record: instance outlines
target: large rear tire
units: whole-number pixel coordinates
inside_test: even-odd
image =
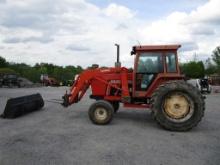
[[[201,120],[204,115],[205,105],[205,103],[203,97],[197,88],[183,81],[172,81],[164,84],[163,84],[157,88],[152,96],[151,100],[153,113],[156,120],[163,128],[173,131],[186,131],[191,129],[197,125]]]
[[[111,121],[113,117],[114,109],[112,105],[108,102],[103,100],[98,100],[100,101],[97,101],[90,106],[89,110],[88,114],[89,112],[89,117],[91,121],[95,124],[101,125],[105,125],[111,122]]]

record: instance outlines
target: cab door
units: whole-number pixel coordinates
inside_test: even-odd
[[[145,95],[148,88],[151,84],[157,75],[159,73],[163,72],[164,68],[163,63],[163,59],[162,52],[145,52],[137,54],[134,68],[134,75],[133,84],[134,84],[133,88],[134,88],[133,92],[133,96],[136,97],[143,97],[143,95]]]

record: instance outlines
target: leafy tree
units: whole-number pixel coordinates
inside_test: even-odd
[[[3,68],[8,66],[8,64],[5,59],[6,58],[4,58],[0,56],[0,68]]]
[[[216,73],[217,72],[217,68],[216,65],[215,65],[212,63],[210,58],[208,58],[205,63],[206,65],[205,73],[206,75],[210,75]]]
[[[45,66],[41,66],[41,67],[36,70],[38,70],[40,74],[48,74],[47,69]]]
[[[25,77],[33,82],[35,82],[35,83],[40,81],[40,77],[41,73],[36,69],[33,67],[32,67],[26,71],[22,76],[23,77]]]
[[[197,62],[198,68],[199,77],[204,77],[205,75],[205,69],[204,65],[202,61],[198,61],[200,62]]]
[[[220,46],[217,46],[219,47],[215,47],[217,48],[213,51],[212,56],[213,61],[216,63],[217,67],[217,71],[220,75]]]
[[[0,74],[15,74],[17,73],[13,70],[9,68],[0,68]]]
[[[181,70],[183,74],[185,74],[186,77],[193,78],[199,78],[204,77],[205,73],[205,70],[204,65],[202,61],[197,62],[193,61],[192,61],[188,63],[183,63],[185,64],[181,65]]]
[[[63,76],[63,69],[64,71],[63,67],[55,67],[53,71],[53,74],[52,74],[54,78],[55,78],[60,81],[65,81],[65,77],[66,78],[64,74]]]
[[[83,70],[84,69],[80,66],[78,64],[76,69],[78,73],[82,72]]]
[[[9,63],[9,67],[14,70],[19,74],[22,76],[26,73],[24,72],[26,72],[32,67],[24,63],[19,63],[21,64],[15,63]]]
[[[64,82],[68,80],[73,80],[75,75],[81,73],[83,70],[84,69],[80,66],[68,66],[64,67],[46,63],[36,63],[33,67],[24,63],[8,63],[4,58],[0,57],[0,73],[16,73],[22,77],[24,77],[34,82],[39,82],[40,80],[40,75],[43,74],[48,74],[49,77],[53,77],[60,81]],[[7,66],[9,68],[4,68]]]
[[[54,69],[58,66],[52,65],[54,64],[42,63],[42,66],[46,68],[47,72],[48,75],[52,75],[54,71]]]

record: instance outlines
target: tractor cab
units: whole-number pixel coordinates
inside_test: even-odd
[[[176,77],[181,77],[180,72],[178,65],[177,49],[180,48],[180,45],[159,45],[155,46],[134,46],[131,55],[135,54],[136,55],[134,64],[133,81],[133,97],[146,97],[146,95],[150,97],[155,88],[163,82],[172,79],[172,77],[175,79],[179,79]]]

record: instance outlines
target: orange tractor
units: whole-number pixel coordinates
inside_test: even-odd
[[[154,117],[159,124],[166,129],[174,131],[186,131],[197,125],[200,121],[204,114],[205,106],[204,98],[198,90],[198,89],[184,81],[184,77],[180,72],[178,61],[177,51],[180,45],[162,45],[140,46],[134,46],[131,52],[131,55],[135,55],[134,66],[133,70],[122,67],[119,61],[119,45],[116,44],[117,48],[117,62],[115,63],[115,67],[107,68],[99,68],[86,70],[80,74],[72,86],[69,93],[66,93],[63,97],[63,101],[62,105],[66,107],[81,100],[88,88],[91,87],[92,93],[89,97],[96,100],[89,108],[89,117],[93,123],[101,125],[110,123],[113,118],[114,114],[118,111],[120,103],[123,103],[124,107],[140,108],[144,109],[151,109]]]

